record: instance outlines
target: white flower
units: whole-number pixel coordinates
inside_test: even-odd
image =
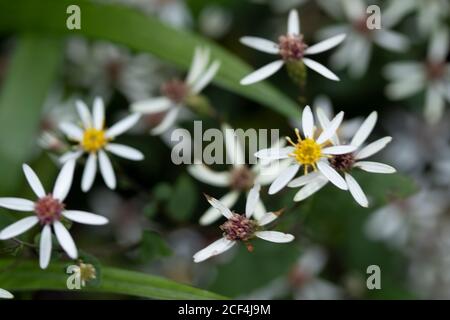
[[[191,99],[197,97],[200,93],[213,79],[220,67],[220,63],[217,59],[210,64],[210,49],[197,47],[195,51],[189,72],[185,80],[174,79],[167,82],[163,85],[161,89],[163,96],[158,97],[136,102],[131,105],[131,110],[134,112],[150,114],[165,112],[167,113],[159,125],[152,129],[151,134],[158,135],[169,129],[176,121],[179,113],[182,108],[191,104]]]
[[[278,44],[270,40],[256,37],[242,37],[240,40],[243,44],[260,51],[267,53],[281,56],[281,59],[272,62],[248,75],[240,81],[242,85],[247,85],[255,83],[265,79],[277,72],[285,64],[288,66],[293,63],[302,62],[309,68],[317,72],[328,79],[338,81],[339,79],[336,75],[323,65],[306,57],[307,56],[324,52],[340,44],[345,38],[345,34],[340,34],[320,42],[310,47],[305,44],[303,36],[300,32],[300,22],[297,10],[291,10],[289,15],[288,22],[287,35],[280,36]]]
[[[209,203],[224,216],[228,219],[225,223],[220,226],[224,236],[198,252],[193,256],[194,262],[198,263],[220,254],[230,249],[240,240],[245,243],[249,251],[253,249],[252,245],[248,242],[257,237],[267,241],[278,243],[287,243],[295,240],[293,235],[275,231],[268,231],[262,230],[262,228],[277,219],[281,212],[270,212],[266,213],[259,219],[251,219],[255,210],[257,201],[259,197],[259,186],[255,186],[249,193],[246,204],[245,214],[240,214],[232,212],[228,207],[218,200],[209,196],[205,195]]]
[[[341,189],[347,190],[347,183],[331,165],[328,161],[332,156],[351,153],[357,148],[350,145],[341,145],[327,146],[341,123],[343,119],[343,112],[340,112],[323,130],[316,139],[315,134],[316,128],[315,128],[313,115],[309,106],[306,106],[303,111],[302,118],[302,126],[304,138],[303,140],[298,129],[294,129],[297,137],[297,142],[295,143],[288,137],[287,139],[292,146],[281,148],[276,148],[264,149],[257,152],[255,156],[261,159],[271,160],[286,159],[290,159],[290,166],[284,169],[281,173],[270,186],[269,190],[269,194],[276,193],[286,186],[294,177],[303,165],[305,176],[301,178],[308,180],[311,176],[306,174],[310,168],[315,171],[314,176],[318,176],[317,170],[328,180]]]
[[[74,124],[66,122],[61,123],[60,128],[66,135],[68,139],[77,142],[76,150],[68,152],[60,158],[61,163],[67,162],[68,160],[77,159],[86,153],[88,157],[82,178],[81,187],[85,193],[92,187],[97,171],[97,162],[99,163],[100,171],[107,186],[111,189],[115,189],[116,185],[116,177],[111,163],[106,151],[123,158],[136,161],[140,161],[144,158],[143,154],[139,151],[128,146],[111,142],[117,137],[133,127],[140,118],[139,114],[130,115],[109,128],[105,129],[105,115],[104,104],[101,98],[96,98],[94,101],[92,115],[89,111],[87,106],[81,101],[77,101],[76,106],[83,125],[80,127]]]
[[[61,221],[64,218],[75,222],[92,225],[102,225],[108,223],[107,218],[87,212],[71,210],[67,210],[63,202],[70,191],[75,167],[75,161],[71,160],[66,163],[61,170],[56,180],[52,193],[46,193],[39,179],[33,170],[27,165],[23,165],[23,170],[30,186],[38,198],[35,202],[29,200],[18,198],[0,198],[0,207],[23,212],[34,212],[34,215],[22,219],[3,229],[0,233],[0,240],[5,240],[13,238],[27,231],[38,224],[42,227],[42,231],[40,239],[40,267],[43,269],[47,268],[51,257],[52,245],[52,228],[60,245],[71,259],[76,259],[78,256],[78,252],[74,242],[68,231]]]
[[[450,103],[450,64],[445,62],[449,51],[449,32],[447,28],[443,28],[436,31],[431,39],[430,45],[428,49],[427,60],[423,63],[411,61],[400,62],[389,64],[384,71],[385,76],[392,82],[387,86],[386,91],[387,96],[395,100],[400,100],[412,96],[425,89],[425,117],[431,123],[436,123],[442,116],[446,101]]]
[[[286,166],[287,162],[276,162],[272,164],[258,163],[250,168],[245,164],[245,154],[244,147],[238,137],[232,134],[232,130],[226,123],[221,127],[224,135],[226,151],[229,161],[232,165],[231,169],[228,171],[217,172],[210,169],[205,164],[198,164],[190,165],[187,169],[192,176],[202,182],[217,187],[229,188],[232,190],[219,199],[226,207],[233,207],[242,193],[247,193],[255,184],[263,186],[272,183],[278,175]],[[199,223],[202,225],[207,225],[213,223],[221,217],[220,212],[211,207],[201,217]],[[256,218],[260,218],[266,211],[263,203],[258,197],[258,200],[254,214]]]
[[[342,9],[340,6],[336,8],[336,2],[332,1],[322,1],[321,6],[330,6],[328,13],[332,11],[335,16],[348,22],[326,27],[319,31],[319,38],[327,38],[334,35],[344,33],[348,35],[345,43],[332,55],[331,60],[332,65],[338,69],[343,69],[348,68],[350,76],[357,78],[365,74],[370,61],[373,43],[387,50],[398,52],[403,52],[407,50],[409,46],[409,40],[403,35],[388,29],[382,20],[382,29],[369,29],[367,23],[368,16],[366,10],[368,5],[363,0],[344,0],[338,3],[342,4]]]
[[[5,290],[0,288],[0,299],[11,299],[15,297],[9,292]]]
[[[444,22],[446,18],[450,16],[450,3],[446,0],[429,0],[425,1],[421,0],[391,0],[388,6],[383,11],[383,24],[392,26],[396,24],[406,16],[415,11],[417,12],[416,19],[418,29],[421,35],[427,36]]]
[[[334,155],[328,160],[332,168],[344,176],[345,181],[351,194],[357,203],[364,207],[368,207],[369,204],[366,196],[358,183],[350,173],[353,168],[359,168],[367,172],[388,174],[396,172],[394,168],[388,165],[376,162],[368,161],[361,161],[373,155],[383,149],[392,139],[388,136],[375,141],[363,147],[363,145],[373,129],[377,120],[377,114],[374,110],[366,119],[355,133],[349,144],[355,148],[352,152]],[[297,178],[289,183],[289,187],[302,187],[294,197],[294,201],[301,201],[318,191],[326,185],[328,181],[326,177],[320,173],[312,173],[303,177]],[[319,118],[322,128],[327,128],[330,124],[330,120],[318,109]],[[333,144],[340,145],[339,137],[336,135],[330,138]]]

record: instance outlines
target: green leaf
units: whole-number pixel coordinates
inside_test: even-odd
[[[85,0],[75,1],[81,10],[81,30],[69,30],[66,26],[66,19],[70,16],[66,12],[66,8],[75,2],[67,0],[18,0],[12,1],[0,0],[0,30],[13,31],[31,30],[35,32],[66,34],[81,34],[90,38],[109,40],[126,46],[132,49],[150,53],[185,70],[189,67],[194,49],[198,45],[205,45],[211,48],[212,56],[221,60],[222,64],[219,72],[215,79],[215,83],[224,88],[253,100],[282,114],[289,117],[297,117],[300,113],[298,105],[266,82],[248,86],[239,85],[239,80],[252,71],[248,65],[231,53],[209,40],[189,32],[174,29],[153,18],[131,9],[115,5],[100,4]]]
[[[185,221],[189,219],[192,215],[197,203],[198,198],[197,196],[198,194],[196,186],[191,177],[183,173],[178,179],[175,186],[167,207],[167,210],[171,217],[178,221]]]
[[[23,35],[19,40],[6,76],[6,80],[2,88],[0,96],[0,164],[0,175],[4,181],[9,182],[0,185],[0,190],[2,194],[15,191],[23,180],[20,170],[22,163],[28,158],[32,146],[35,140],[42,107],[48,91],[55,78],[58,67],[61,61],[62,53],[62,41],[49,36],[29,35]]]
[[[150,260],[171,255],[172,253],[171,249],[158,233],[151,231],[144,231],[139,249],[139,259],[142,261],[147,262]]]
[[[186,299],[190,300],[203,299],[225,299],[225,297],[210,292],[174,282],[164,278],[131,271],[127,271],[115,268],[107,267],[102,268],[102,279],[101,284],[97,287],[85,287],[80,291],[110,293],[158,299]],[[49,290],[64,291],[68,291],[66,283],[69,275],[65,273],[66,264],[62,263],[52,263],[47,270],[40,270],[36,261],[24,261],[0,260],[0,282],[3,288],[12,291]]]

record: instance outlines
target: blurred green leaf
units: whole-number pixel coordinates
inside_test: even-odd
[[[116,268],[104,267],[102,270],[102,281],[100,286],[96,287],[85,287],[80,291],[93,292],[101,292],[135,296],[158,299],[186,299],[191,300],[202,299],[225,299],[224,297],[210,292],[185,285],[177,283],[173,281],[159,277],[137,272],[121,270]],[[0,260],[0,282],[3,288],[13,291],[46,290],[68,291],[66,283],[68,276],[65,272],[65,268],[66,264],[60,263],[52,263],[47,270],[41,270],[36,261],[24,261]]]
[[[31,30],[35,32],[66,34],[81,34],[91,38],[108,40],[125,45],[132,49],[150,53],[185,70],[189,67],[195,47],[199,45],[205,45],[211,48],[213,58],[219,58],[222,63],[219,73],[215,78],[215,82],[224,88],[253,100],[286,116],[293,117],[298,116],[300,112],[295,102],[288,98],[276,89],[267,83],[261,83],[250,86],[243,86],[239,84],[240,79],[252,71],[248,65],[228,51],[207,39],[189,32],[172,28],[153,18],[126,7],[96,3],[85,0],[79,0],[75,3],[81,8],[81,30],[69,30],[66,26],[66,19],[70,16],[66,12],[66,8],[75,2],[66,0],[17,0],[13,2],[6,0],[0,0],[0,30],[9,31],[18,31]]]
[[[60,64],[62,55],[62,40],[51,37],[38,35],[25,35],[20,37],[8,69],[5,82],[1,90],[0,99],[0,164],[0,175],[6,183],[0,184],[0,190],[1,194],[13,192],[25,180],[20,173],[21,164],[28,158],[32,146],[35,141],[42,107],[47,94],[57,74],[57,69]],[[5,13],[3,7],[0,12]]]
[[[139,251],[139,259],[144,262],[147,262],[154,259],[162,257],[170,256],[172,253],[171,249],[159,234],[155,232],[147,230],[143,232],[142,240],[138,249]]]
[[[198,196],[197,186],[193,181],[191,177],[186,174],[183,174],[178,178],[167,206],[167,210],[171,217],[178,221],[187,221],[192,215],[195,208],[197,204]]]

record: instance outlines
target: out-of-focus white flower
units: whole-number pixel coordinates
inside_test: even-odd
[[[174,79],[167,82],[163,85],[161,89],[163,96],[135,102],[130,107],[133,112],[151,114],[166,112],[166,115],[159,125],[152,129],[151,132],[154,136],[161,134],[173,126],[177,119],[180,110],[184,107],[194,104],[200,93],[213,79],[220,67],[220,63],[217,59],[210,64],[210,49],[197,47],[195,51],[189,72],[185,80]]]
[[[446,0],[429,0],[425,1],[419,0],[391,0],[382,13],[383,24],[390,26],[394,25],[401,21],[405,17],[413,12],[417,13],[416,19],[420,35],[427,36],[434,30],[440,26],[450,14],[450,3]]]
[[[76,142],[75,151],[70,151],[61,156],[60,160],[63,164],[67,161],[80,158],[84,153],[88,154],[87,162],[84,171],[81,184],[81,188],[85,192],[89,191],[93,184],[97,171],[97,161],[98,161],[101,174],[107,186],[111,189],[115,189],[116,185],[116,177],[110,160],[106,153],[106,151],[123,158],[135,161],[143,160],[144,156],[141,152],[128,146],[111,142],[116,138],[128,130],[138,122],[140,114],[133,114],[120,121],[108,129],[105,128],[105,113],[103,100],[98,97],[94,99],[92,114],[84,102],[77,101],[76,106],[82,123],[81,127],[68,122],[64,122],[60,124],[60,129],[69,139]]]
[[[15,297],[9,292],[5,290],[0,288],[0,298],[3,299],[11,299]]]
[[[447,195],[445,192],[440,192],[437,190],[425,190],[412,197],[407,199],[394,201],[390,204],[377,210],[372,213],[366,223],[365,228],[366,235],[373,240],[385,242],[390,245],[397,248],[402,248],[418,244],[427,241],[439,223],[439,218],[443,213],[448,202]]]
[[[140,100],[146,98],[159,87],[160,79],[168,74],[168,68],[158,60],[147,54],[141,54],[133,55],[127,48],[107,42],[95,42],[91,43],[84,39],[78,38],[71,38],[67,44],[66,54],[68,62],[67,65],[67,79],[70,84],[86,89],[90,96],[101,96],[107,99],[112,95],[114,89],[116,89],[131,101]]]
[[[199,27],[202,33],[212,38],[219,38],[225,35],[229,30],[232,24],[233,18],[232,14],[229,10],[222,6],[216,5],[207,5],[201,12],[199,18]]]
[[[61,220],[65,218],[74,222],[91,225],[102,225],[108,223],[107,219],[101,216],[88,212],[71,210],[67,210],[63,202],[66,198],[71,188],[75,166],[75,160],[70,160],[62,168],[56,180],[54,188],[51,193],[46,193],[39,179],[33,170],[27,165],[23,165],[23,170],[30,186],[38,198],[35,202],[29,200],[18,198],[0,198],[0,207],[8,209],[26,212],[35,212],[34,216],[24,218],[16,222],[0,231],[0,240],[5,240],[13,238],[27,231],[39,223],[42,227],[42,231],[40,239],[40,258],[39,262],[42,269],[46,269],[50,261],[52,248],[52,228],[60,245],[71,259],[76,259],[78,256],[78,252],[74,242],[66,227],[62,224]]]
[[[271,7],[273,11],[279,13],[283,13],[288,11],[293,8],[303,5],[309,1],[307,0],[252,0],[252,2],[260,4],[267,4]]]
[[[275,231],[265,231],[262,227],[266,226],[278,218],[281,212],[270,212],[266,213],[259,219],[252,219],[259,197],[259,192],[260,186],[256,185],[248,194],[246,205],[245,214],[240,214],[232,212],[228,207],[218,200],[209,196],[205,195],[209,203],[225,217],[229,219],[219,227],[223,232],[223,237],[198,252],[193,256],[194,262],[198,263],[220,254],[230,249],[239,241],[245,243],[249,251],[253,251],[253,247],[249,242],[256,237],[268,241],[278,243],[287,243],[295,240],[293,235]]]
[[[383,149],[392,139],[388,136],[375,141],[363,147],[364,143],[372,131],[377,121],[377,114],[374,110],[362,124],[351,140],[350,145],[355,147],[354,151],[350,153],[335,155],[328,159],[331,167],[344,176],[346,183],[351,194],[357,203],[364,207],[368,207],[369,203],[366,196],[358,183],[350,173],[355,167],[368,172],[389,174],[397,171],[394,168],[388,165],[377,162],[367,161],[361,161],[373,155]],[[294,197],[294,201],[301,201],[315,193],[327,184],[329,180],[321,173],[315,172],[293,180],[289,184],[289,188],[302,187]],[[318,108],[318,118],[321,125],[324,129],[330,126],[330,121],[326,115]],[[340,141],[339,136],[335,135],[330,140],[335,145],[339,145]]]
[[[344,44],[332,55],[331,60],[333,67],[340,69],[348,68],[349,75],[356,78],[363,76],[366,72],[370,61],[373,43],[387,50],[398,52],[403,52],[407,50],[409,46],[409,41],[406,37],[399,33],[389,30],[387,26],[383,25],[381,29],[369,29],[367,22],[368,16],[366,12],[367,6],[363,0],[343,0],[339,2],[341,6],[341,10],[336,10],[336,1],[322,1],[321,6],[331,6],[327,12],[333,11],[335,16],[338,18],[347,20],[347,22],[331,26],[326,27],[319,31],[319,38],[327,38],[334,35],[343,33],[347,33],[347,38]]]
[[[446,28],[441,28],[434,33],[428,50],[427,59],[426,63],[420,63],[412,61],[408,61],[392,63],[385,67],[384,74],[391,82],[386,89],[387,96],[395,100],[400,100],[411,96],[425,89],[425,117],[431,123],[436,123],[441,117],[444,111],[446,102],[450,103],[450,64],[445,62],[449,51],[449,30]]]
[[[275,162],[272,164],[258,163],[250,168],[245,164],[245,152],[244,147],[237,137],[230,133],[232,129],[226,123],[221,128],[224,134],[226,151],[229,162],[233,165],[229,171],[215,172],[203,164],[196,164],[190,165],[187,169],[192,176],[203,183],[218,187],[230,188],[232,190],[226,194],[219,200],[228,207],[232,207],[237,201],[239,197],[242,193],[247,193],[255,184],[264,186],[273,182],[278,176],[281,171],[286,168],[287,162]],[[207,225],[213,223],[221,217],[221,213],[212,206],[201,217],[199,223],[202,225]],[[258,198],[254,214],[257,219],[261,218],[266,211],[263,202]]]
[[[341,176],[332,166],[328,160],[333,156],[348,154],[356,150],[357,147],[350,145],[339,145],[327,146],[329,142],[334,136],[343,119],[343,112],[338,113],[335,118],[324,127],[322,132],[315,138],[316,129],[312,112],[309,106],[306,106],[303,111],[302,118],[302,129],[304,137],[302,140],[299,129],[294,129],[297,137],[297,142],[295,143],[288,137],[288,141],[292,146],[281,148],[276,148],[264,149],[257,152],[255,156],[260,159],[273,161],[281,159],[290,159],[290,165],[280,173],[271,185],[269,189],[269,194],[276,193],[286,186],[295,176],[303,165],[305,176],[301,177],[301,181],[316,180],[317,177],[324,177],[326,181],[330,181],[339,188],[344,190],[348,189],[346,181]],[[315,171],[312,175],[308,175],[309,168]]]
[[[279,37],[278,44],[270,40],[256,37],[245,36],[240,39],[243,44],[259,51],[275,55],[280,55],[281,59],[274,61],[244,77],[241,81],[241,85],[249,85],[263,80],[269,77],[279,70],[285,65],[289,68],[297,68],[299,63],[303,63],[307,67],[317,72],[323,76],[334,81],[340,80],[333,72],[321,64],[305,56],[307,56],[325,52],[340,44],[346,37],[343,33],[332,37],[309,47],[304,41],[303,36],[300,32],[300,22],[297,10],[291,10],[288,19],[287,34]]]

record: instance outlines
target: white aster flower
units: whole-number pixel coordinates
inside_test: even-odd
[[[197,99],[200,93],[213,79],[220,67],[220,63],[217,59],[210,64],[210,49],[197,47],[195,51],[189,72],[185,80],[173,79],[163,84],[161,88],[162,96],[135,102],[131,106],[131,111],[140,113],[151,114],[167,112],[160,124],[151,130],[151,134],[156,135],[161,134],[167,130],[176,122],[178,115],[183,107],[189,106],[198,103]]]
[[[316,128],[315,128],[313,115],[309,106],[306,106],[303,111],[302,118],[302,126],[304,138],[302,139],[299,129],[294,129],[297,137],[297,142],[295,143],[288,137],[287,139],[292,146],[281,148],[273,148],[260,150],[254,155],[258,158],[268,160],[289,159],[291,164],[279,174],[269,188],[269,194],[276,193],[286,186],[295,176],[301,167],[303,166],[305,176],[301,179],[309,179],[310,175],[307,174],[310,168],[315,171],[319,171],[325,178],[341,189],[346,190],[348,189],[346,182],[330,164],[328,160],[333,156],[350,153],[355,151],[356,147],[349,145],[339,145],[327,146],[341,123],[343,119],[343,112],[340,112],[319,135],[315,137]],[[313,176],[320,176],[316,172]]]
[[[412,96],[425,89],[425,117],[431,123],[436,123],[442,116],[446,102],[450,102],[450,64],[446,60],[449,50],[449,32],[447,28],[443,28],[436,31],[433,35],[428,49],[427,60],[423,63],[411,61],[400,62],[389,64],[384,71],[385,76],[392,82],[387,86],[386,91],[387,96],[395,100],[400,100]]]
[[[375,126],[377,119],[377,112],[373,111],[356,131],[349,144],[355,148],[352,152],[332,156],[329,160],[331,167],[337,172],[343,175],[346,183],[351,194],[357,203],[364,207],[368,207],[369,203],[366,196],[358,183],[350,173],[354,167],[368,172],[389,174],[397,171],[394,168],[388,165],[382,163],[369,161],[361,161],[375,154],[384,148],[392,139],[388,136],[375,141],[363,147],[363,145]],[[317,172],[295,179],[289,183],[289,187],[302,187],[295,196],[293,201],[301,201],[315,193],[325,186],[328,182],[327,178],[322,174]],[[326,128],[330,126],[330,120],[318,109],[319,118],[322,128]],[[334,145],[340,145],[340,138],[336,135],[330,138]]]
[[[33,170],[27,164],[23,165],[23,170],[30,186],[38,198],[35,202],[29,200],[18,198],[0,198],[0,207],[8,209],[26,212],[34,212],[34,215],[22,219],[16,222],[0,231],[0,240],[5,240],[13,238],[27,231],[38,224],[42,227],[40,242],[39,262],[42,269],[46,269],[50,261],[52,248],[52,228],[60,245],[71,259],[76,259],[78,256],[78,252],[74,242],[68,231],[61,221],[64,218],[79,223],[93,225],[102,225],[108,223],[107,219],[101,216],[88,212],[71,210],[67,210],[63,202],[66,198],[71,188],[75,166],[75,160],[70,160],[62,168],[56,180],[52,193],[46,193],[39,179]]]
[[[281,59],[272,62],[248,75],[240,81],[242,85],[249,85],[265,79],[277,72],[284,65],[295,68],[301,63],[325,77],[332,80],[338,81],[339,79],[333,72],[321,64],[306,57],[307,56],[324,52],[340,44],[345,38],[345,34],[339,34],[309,47],[305,44],[303,35],[300,32],[300,22],[297,10],[291,10],[289,15],[288,22],[287,35],[280,36],[278,44],[270,40],[256,37],[243,37],[239,40],[245,45],[260,51],[267,53],[281,56]]]
[[[0,288],[0,299],[11,299],[15,297],[9,292],[5,290]]]
[[[193,256],[194,262],[198,263],[220,254],[232,248],[238,241],[242,241],[247,247],[249,251],[253,251],[253,246],[249,242],[256,237],[268,241],[278,243],[287,243],[295,240],[293,235],[275,231],[266,231],[261,228],[276,220],[282,211],[265,213],[260,219],[252,219],[259,196],[259,187],[255,187],[248,195],[246,205],[245,214],[241,214],[233,212],[226,206],[218,200],[207,195],[205,195],[209,203],[224,216],[229,219],[219,227],[223,232],[223,237],[198,252]]]
[[[336,3],[332,1],[322,1],[321,6],[331,6],[329,11],[334,10],[334,15],[341,19],[347,20],[347,22],[327,27],[319,31],[319,38],[327,38],[334,35],[343,33],[347,34],[346,42],[332,55],[331,60],[332,65],[338,69],[343,69],[348,68],[350,76],[357,78],[363,76],[366,72],[370,61],[373,43],[387,50],[398,52],[405,52],[409,46],[409,40],[403,35],[388,29],[388,26],[382,24],[382,29],[369,29],[367,23],[368,16],[366,10],[368,5],[363,0],[343,0],[340,2],[342,9],[342,15],[335,7]]]
[[[77,142],[76,150],[68,152],[59,159],[63,163],[73,159],[77,159],[86,153],[88,156],[82,178],[81,187],[85,193],[92,187],[96,174],[98,161],[101,174],[107,186],[111,189],[115,189],[116,185],[116,177],[110,160],[106,151],[123,158],[136,161],[143,160],[144,156],[141,152],[128,146],[111,142],[116,138],[128,130],[136,124],[140,117],[140,114],[133,114],[120,121],[108,129],[105,128],[105,113],[103,100],[100,98],[95,98],[93,105],[93,112],[91,114],[86,104],[81,101],[77,101],[76,106],[82,123],[81,127],[71,123],[65,122],[61,123],[60,128],[66,135],[68,139]]]
[[[188,166],[187,170],[195,179],[212,186],[232,189],[218,200],[228,207],[234,206],[241,194],[247,193],[256,185],[264,186],[273,182],[284,168],[286,168],[287,162],[264,163],[260,162],[254,165],[250,168],[245,163],[245,152],[244,147],[238,137],[231,133],[232,129],[226,123],[222,127],[228,159],[232,165],[229,171],[224,171],[218,172],[212,170],[203,164],[195,164]],[[202,225],[208,225],[216,221],[221,217],[221,213],[212,206],[201,217],[199,223]],[[263,203],[258,196],[258,200],[254,214],[255,218],[260,218],[266,211]]]

